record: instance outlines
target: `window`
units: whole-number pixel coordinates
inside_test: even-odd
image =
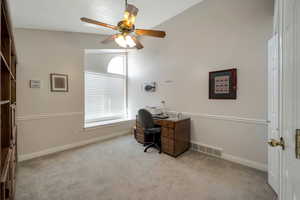
[[[118,56],[113,58],[112,58],[109,63],[108,65],[107,72],[109,73],[123,75],[125,74],[124,61],[125,63],[124,56]]]
[[[85,122],[88,123],[110,121],[119,119],[126,118],[126,57],[122,55],[123,56],[116,56],[111,59],[107,65],[107,73],[102,73],[87,71],[85,71]]]

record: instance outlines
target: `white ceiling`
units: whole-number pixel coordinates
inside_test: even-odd
[[[40,29],[64,31],[109,34],[114,33],[108,29],[88,26],[80,21],[80,17],[86,17],[107,23],[115,25],[122,19],[124,11],[124,0],[9,0],[13,24],[16,28],[25,28]],[[134,4],[139,10],[138,17],[136,23],[136,27],[141,28],[152,28],[158,25],[176,15],[182,12],[188,8],[202,1],[203,0],[128,0],[128,3]]]

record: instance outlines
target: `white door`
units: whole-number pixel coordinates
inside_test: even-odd
[[[282,64],[281,68],[282,72],[282,78],[281,89],[282,93],[281,98],[281,130],[285,143],[285,149],[282,154],[280,181],[280,200],[300,200],[300,160],[296,158],[295,148],[296,144],[295,136],[297,128],[300,129],[300,0],[281,0],[281,34],[282,41],[281,45],[282,53],[281,55],[282,59]]]
[[[279,129],[279,59],[278,55],[279,45],[278,34],[275,34],[268,42],[268,141],[271,141],[273,139],[280,140]],[[280,174],[279,165],[280,147],[275,148],[270,146],[268,148],[268,182],[277,194],[279,193],[279,180]]]

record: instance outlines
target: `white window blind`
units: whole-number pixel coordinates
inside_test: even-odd
[[[92,122],[112,120],[124,118],[126,114],[125,97],[125,86],[126,88],[125,77],[127,76],[122,75],[106,74],[90,72],[85,71],[85,122]]]

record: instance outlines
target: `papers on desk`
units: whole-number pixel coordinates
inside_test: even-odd
[[[154,119],[166,119],[170,117],[167,115],[162,114],[158,114],[156,115],[152,115]]]

